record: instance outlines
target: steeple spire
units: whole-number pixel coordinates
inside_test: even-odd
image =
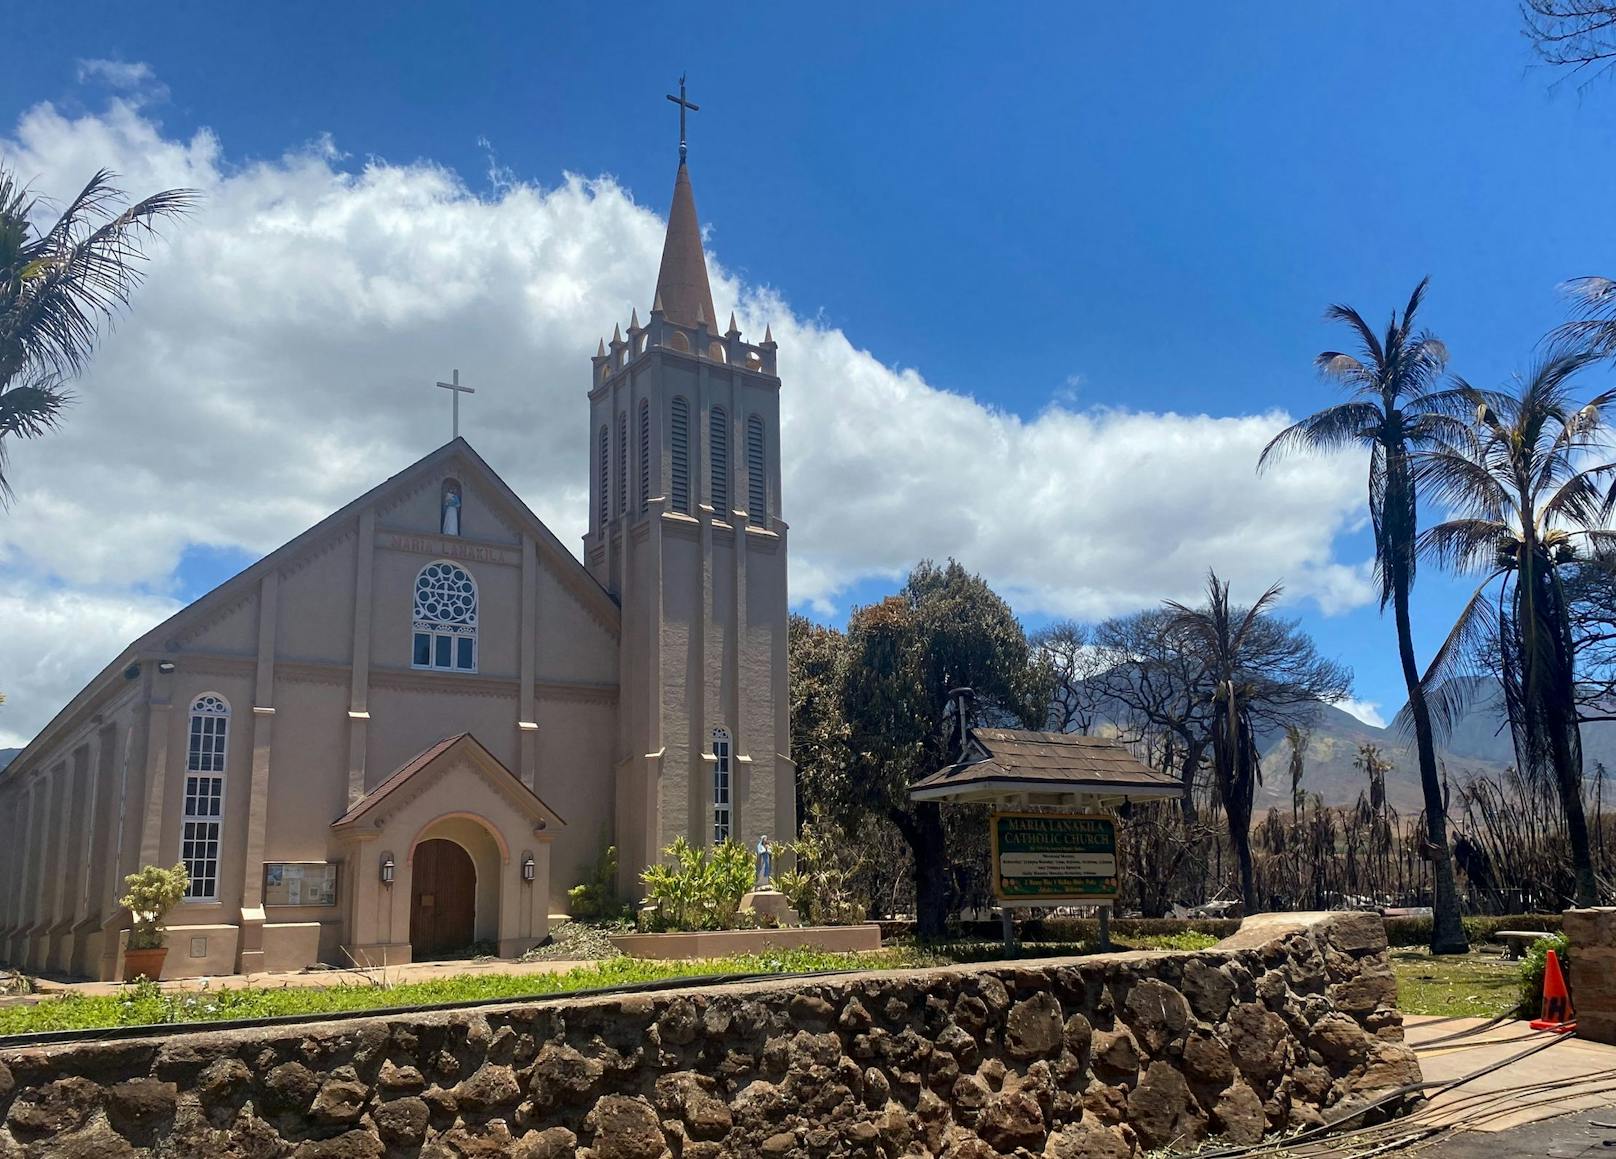
[[[716,317],[701,240],[700,229],[687,165],[682,160],[678,169],[655,295],[669,321],[693,327],[701,318],[714,325]]]

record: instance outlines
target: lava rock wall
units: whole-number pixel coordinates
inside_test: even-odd
[[[916,1156],[1122,1159],[1218,1134],[1234,1143],[1356,1112],[1377,1093],[1420,1080],[1417,1060],[1404,1044],[1383,926],[1373,914],[1255,916],[1219,946],[1202,952],[1134,953],[707,988],[164,1037],[0,1051],[0,1156],[219,1156],[351,1159],[386,1156],[635,1159],[746,1157]]]

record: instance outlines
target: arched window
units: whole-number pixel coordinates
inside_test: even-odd
[[[185,896],[189,900],[212,900],[218,897],[218,887],[223,795],[230,711],[229,703],[217,693],[205,693],[194,700],[190,711],[180,859],[190,876]]]
[[[713,843],[717,845],[729,839],[732,832],[732,740],[728,730],[720,725],[712,731],[712,744],[714,760],[713,785]]]
[[[602,425],[599,431],[598,444],[598,501],[599,529],[603,531],[609,519],[609,435],[607,426]]]
[[[752,523],[762,525],[766,519],[766,459],[764,423],[759,415],[754,414],[748,417],[747,434],[748,511]]]
[[[618,427],[618,469],[617,492],[617,511],[619,515],[625,514],[627,507],[628,465],[628,433],[626,412],[620,412]]]
[[[461,486],[457,479],[449,478],[442,483],[440,495],[440,509],[441,515],[440,530],[443,535],[457,536],[461,534],[461,518],[462,496]]]
[[[648,400],[642,399],[639,405],[639,450],[640,460],[638,506],[642,513],[647,510],[650,493],[650,425]]]
[[[452,562],[441,560],[425,566],[418,575],[414,595],[412,667],[476,672],[477,626],[477,594],[475,582],[465,570]]]
[[[713,407],[710,413],[710,429],[711,499],[715,514],[722,519],[730,519],[730,488],[728,446],[728,421],[726,411],[721,407]]]
[[[687,401],[682,396],[672,399],[670,421],[671,463],[671,496],[673,509],[686,515],[691,514],[689,478],[689,410]]]

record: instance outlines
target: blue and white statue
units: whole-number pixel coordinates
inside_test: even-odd
[[[760,836],[755,848],[757,867],[755,888],[760,889],[769,887],[772,881],[772,847],[766,834]]]

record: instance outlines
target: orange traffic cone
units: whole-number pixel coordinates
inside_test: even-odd
[[[1556,951],[1548,950],[1544,977],[1542,1015],[1530,1023],[1531,1028],[1538,1030],[1547,1030],[1564,1033],[1574,1031],[1576,1027],[1572,1005]]]

